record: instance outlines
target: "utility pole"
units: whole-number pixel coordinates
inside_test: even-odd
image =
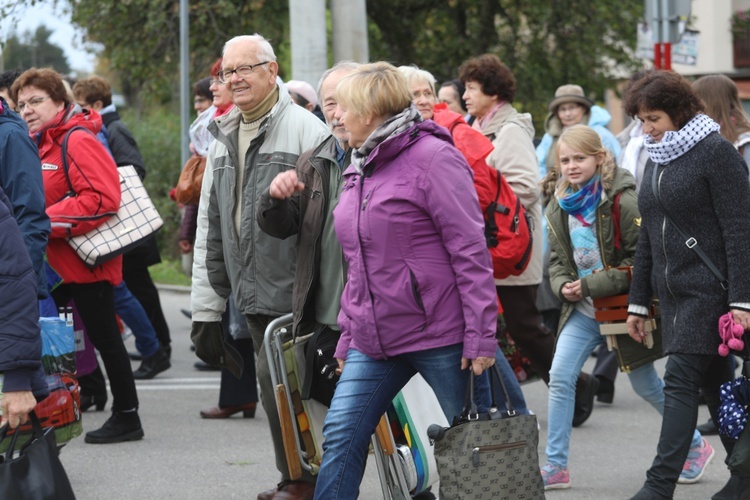
[[[189,147],[190,105],[190,77],[189,54],[189,21],[188,8],[189,0],[180,0],[179,4],[180,46],[180,95],[181,151],[181,165],[185,165],[190,156]]]
[[[305,81],[315,87],[321,74],[328,68],[327,53],[326,11],[325,0],[289,0],[292,67],[292,79]]]
[[[655,69],[671,70],[671,56],[672,44],[679,43],[684,26],[690,16],[692,0],[645,0],[646,21],[651,25],[654,36],[654,65]]]
[[[365,0],[331,0],[331,16],[333,28],[333,49],[334,63],[339,61],[348,60],[363,63],[369,62],[366,2]]]

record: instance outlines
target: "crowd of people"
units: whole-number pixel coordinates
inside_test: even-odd
[[[716,423],[720,384],[735,378],[732,357],[719,356],[718,317],[728,312],[745,329],[750,328],[750,286],[744,278],[743,235],[750,234],[750,185],[747,162],[750,126],[731,80],[715,74],[691,82],[670,71],[649,70],[633,75],[625,92],[624,111],[633,121],[617,138],[607,127],[611,117],[574,82],[561,85],[549,103],[544,135],[537,145],[531,116],[514,108],[517,83],[511,69],[492,53],[472,57],[457,68],[458,78],[438,86],[433,74],[414,66],[341,61],[324,72],[316,88],[302,81],[281,82],[274,47],[260,35],[241,35],[226,42],[222,55],[192,90],[197,117],[190,128],[191,161],[204,168],[199,200],[185,205],[178,247],[190,259],[192,336],[197,354],[209,368],[222,369],[218,406],[200,412],[202,418],[253,417],[259,398],[267,416],[280,482],[257,499],[349,499],[358,497],[371,435],[396,395],[416,373],[430,385],[449,423],[461,413],[468,379],[476,376],[480,407],[491,401],[486,371],[496,364],[515,410],[529,414],[519,383],[498,344],[498,304],[508,333],[549,389],[546,456],[541,472],[546,490],[571,487],[568,459],[572,430],[590,418],[594,399],[611,404],[618,361],[606,348],[595,314],[594,299],[629,293],[627,328],[630,338],[644,343],[651,300],[659,298],[666,369],[662,381],[652,361],[628,372],[633,389],[662,416],[657,453],[634,500],[671,499],[677,483],[697,483],[716,452],[696,428],[700,392]],[[5,297],[48,296],[44,260],[63,280],[50,294],[58,307],[74,303],[106,370],[113,396],[112,414],[102,428],[85,434],[89,444],[142,439],[135,379],[153,377],[170,367],[170,337],[147,267],[160,259],[153,237],[129,253],[90,269],[65,241],[102,223],[119,205],[118,165],[134,165],[143,178],[146,168],[130,131],[119,121],[107,82],[95,76],[78,82],[70,90],[54,70],[31,68],[7,82],[0,112],[0,137],[9,137],[0,156],[0,220],[5,228],[11,215],[17,222],[0,244],[27,248],[11,267],[0,269],[0,296]],[[314,335],[335,345],[336,384],[322,430],[324,438],[321,470],[294,478],[289,468],[263,337],[270,322],[291,311],[294,336]],[[473,170],[477,164],[499,170],[530,216],[533,239],[528,266],[520,275],[495,280]],[[5,330],[0,334],[3,420],[16,428],[41,397],[38,323],[28,314],[13,323],[18,341],[9,344]],[[85,407],[102,410],[108,398],[103,374],[98,367],[81,381]],[[133,373],[116,319],[119,314],[134,331],[143,365]],[[750,478],[733,473],[713,499],[739,499],[750,487]],[[590,375],[581,369],[597,347],[597,366]],[[683,240],[684,227],[700,245],[702,256]],[[735,441],[721,437],[727,455]]]

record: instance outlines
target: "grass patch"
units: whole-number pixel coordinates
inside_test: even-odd
[[[191,279],[184,274],[181,263],[180,261],[163,259],[162,262],[149,267],[149,271],[154,282],[164,284],[190,286],[191,284]]]

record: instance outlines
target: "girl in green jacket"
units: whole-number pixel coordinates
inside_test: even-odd
[[[627,274],[615,267],[632,265],[640,223],[634,179],[630,173],[616,166],[611,153],[604,148],[598,134],[588,126],[578,125],[566,130],[560,137],[557,148],[555,172],[542,182],[552,195],[545,214],[548,224],[548,240],[551,249],[550,276],[551,287],[563,303],[556,348],[550,372],[548,418],[547,464],[541,469],[546,489],[570,488],[568,458],[575,398],[576,378],[592,351],[605,342],[594,315],[593,298],[627,293],[629,286]],[[628,373],[633,389],[661,414],[664,406],[663,383],[651,362]],[[696,482],[713,454],[712,449],[696,430],[691,446],[690,466],[683,471],[685,482]],[[615,197],[619,197],[620,231],[616,236],[612,217],[612,208]]]

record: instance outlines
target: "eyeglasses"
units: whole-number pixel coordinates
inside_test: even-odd
[[[265,61],[250,65],[246,65],[240,66],[232,70],[223,70],[218,73],[218,77],[220,82],[225,84],[229,82],[232,76],[235,72],[239,78],[246,78],[250,76],[255,68],[262,65],[267,64],[272,61]]]
[[[51,98],[48,96],[46,97],[37,97],[30,99],[27,103],[19,102],[17,106],[18,113],[22,113],[27,106],[33,109],[40,105],[44,101]]]

